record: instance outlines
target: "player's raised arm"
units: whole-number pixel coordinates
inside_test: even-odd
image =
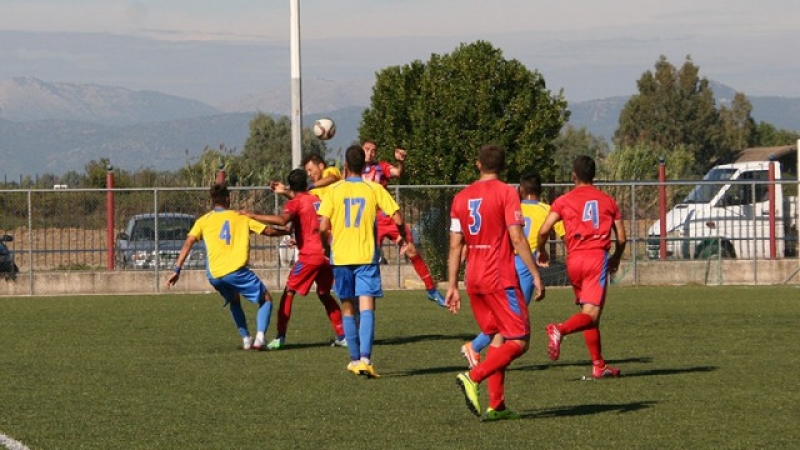
[[[290,199],[293,199],[295,195],[294,192],[289,189],[286,185],[279,181],[270,181],[270,187],[273,191],[273,192],[277,194],[282,195]]]
[[[391,177],[398,177],[402,176],[405,170],[405,163],[407,155],[407,151],[404,149],[399,147],[395,149],[394,155],[396,163],[397,164],[391,165],[390,174]]]
[[[267,224],[272,225],[285,226],[291,221],[291,217],[289,214],[285,213],[278,215],[264,215],[258,214],[254,212],[241,210],[240,213],[247,216],[251,219]]]

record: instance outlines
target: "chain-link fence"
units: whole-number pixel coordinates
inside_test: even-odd
[[[0,271],[5,278],[13,279],[17,270],[22,274],[49,271],[154,271],[171,267],[194,219],[211,209],[207,188],[139,188],[135,189],[112,189],[0,190],[0,237],[0,248]],[[640,263],[662,260],[760,260],[797,258],[797,181],[753,182],[665,182],[597,183],[616,199],[622,211],[629,241],[622,278]],[[437,280],[445,280],[448,248],[449,208],[453,197],[463,186],[390,186],[413,233],[415,242]],[[250,264],[257,269],[288,270],[292,254],[281,239],[253,235]],[[279,214],[286,200],[266,188],[232,188],[232,208],[271,214]],[[567,284],[563,244],[553,239],[550,252],[555,255],[553,267],[544,271],[546,285]],[[383,242],[384,264],[401,267],[410,264],[392,243]],[[549,202],[573,186],[565,184],[545,185],[545,200]],[[191,260],[199,270],[204,266],[204,248],[196,248]],[[629,281],[636,283],[638,278],[631,276]],[[404,286],[399,278],[395,286]]]

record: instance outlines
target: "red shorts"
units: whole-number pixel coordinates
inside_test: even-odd
[[[470,302],[475,319],[482,333],[489,335],[498,333],[507,340],[522,339],[530,335],[530,325],[528,308],[523,295],[519,287],[485,293],[469,293]]]
[[[310,256],[300,255],[298,260],[293,266],[286,282],[286,288],[293,291],[302,296],[307,295],[310,290],[312,283],[316,282],[318,294],[326,294],[330,292],[333,284],[333,275],[329,260],[322,255],[316,256]]]
[[[608,252],[603,250],[596,250],[594,251],[585,251],[574,254],[568,254],[566,262],[567,271],[575,294],[575,303],[580,305],[586,303],[602,307],[604,305],[608,282]]]
[[[393,219],[382,211],[378,211],[377,221],[377,241],[380,246],[384,238],[387,238],[395,244],[400,236],[397,226]],[[405,228],[406,234],[405,239],[407,243],[410,242],[414,242],[408,224]]]

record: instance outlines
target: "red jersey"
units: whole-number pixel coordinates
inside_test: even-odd
[[[284,208],[284,214],[290,215],[293,225],[296,244],[299,252],[299,256],[314,255],[324,255],[324,251],[319,231],[319,219],[317,212],[320,201],[317,197],[307,192],[300,192],[295,195],[295,197],[287,202]]]
[[[362,172],[362,177],[364,180],[371,181],[381,184],[385,188],[387,187],[388,181],[391,177],[391,173],[392,165],[384,160],[379,162],[370,164],[366,164]]]
[[[551,206],[551,211],[557,212],[563,221],[566,233],[564,237],[568,254],[583,250],[609,250],[611,245],[611,231],[615,220],[621,220],[621,214],[617,204],[610,196],[591,185],[581,185],[556,199]]]
[[[487,293],[518,286],[518,281],[515,266],[515,255],[507,227],[514,225],[524,226],[520,200],[516,189],[498,180],[485,180],[475,182],[457,194],[453,201],[451,209],[451,232],[461,232],[467,247],[466,287],[468,293]]]

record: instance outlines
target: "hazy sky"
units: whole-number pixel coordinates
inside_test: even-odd
[[[308,71],[317,77],[367,79],[387,64],[404,64],[413,59],[427,59],[431,53],[447,53],[460,43],[484,38],[503,50],[506,58],[515,58],[544,74],[551,89],[564,88],[568,99],[582,100],[634,93],[636,79],[663,54],[678,66],[688,54],[701,67],[701,75],[729,85],[749,95],[770,95],[800,97],[800,32],[800,0],[677,0],[654,2],[643,0],[491,0],[301,0],[304,77]],[[191,42],[191,51],[197,51],[197,41],[215,45],[219,41],[250,49],[264,47],[275,48],[286,61],[274,62],[282,77],[288,78],[289,0],[0,0],[0,31],[99,33],[145,38],[149,43],[170,41],[173,46]],[[56,51],[63,60],[86,59],[79,48],[65,49],[53,41],[53,52],[46,52],[46,43],[34,48],[21,44],[0,42],[8,52],[0,55],[0,79],[15,76],[46,77],[46,81],[81,81],[117,84],[136,89],[154,89],[214,102],[259,88],[258,79],[263,79],[264,89],[271,88],[275,74],[259,74],[260,67],[253,67],[251,78],[231,72],[231,87],[213,91],[200,83],[164,84],[167,72],[151,77],[128,73],[115,82],[111,70],[80,73],[77,66],[63,71],[62,79],[52,70],[36,73]],[[219,63],[209,59],[208,67],[219,67]]]

